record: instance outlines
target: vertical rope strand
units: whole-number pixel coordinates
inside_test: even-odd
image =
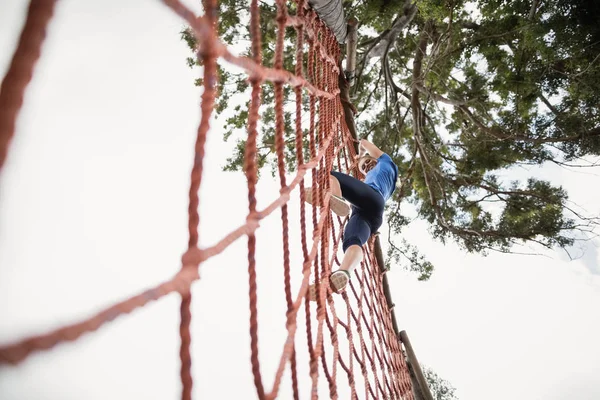
[[[217,16],[215,0],[204,0],[204,6],[209,22],[213,29],[209,30],[207,45],[198,56],[202,59],[204,67],[204,91],[202,95],[201,112],[201,121],[198,129],[194,152],[194,159],[189,192],[188,221],[189,238],[188,243],[188,250],[197,247],[199,238],[199,230],[200,218],[198,210],[199,204],[199,190],[202,182],[203,164],[205,153],[206,136],[210,127],[210,119],[214,106],[217,85],[216,56],[213,50],[213,44],[216,39],[216,20]],[[191,337],[190,328],[192,315],[191,310],[192,295],[191,290],[182,295],[180,310],[180,335],[181,339],[180,350],[180,357],[181,361],[180,374],[182,385],[182,400],[192,400],[193,381],[191,371]],[[184,264],[182,268],[190,267]]]
[[[256,157],[257,157],[257,128],[261,98],[261,77],[251,75],[250,80],[252,87],[251,100],[248,121],[248,137],[245,150],[244,169],[247,179],[249,211],[248,219],[252,218],[256,212],[256,187],[258,176]],[[256,270],[255,250],[256,246],[256,238],[253,232],[248,234],[248,263],[249,285],[250,325],[251,349],[251,362],[257,396],[261,400],[265,399],[265,394],[260,369],[258,350],[258,322],[257,299]],[[260,12],[257,0],[252,0],[250,8],[251,19],[250,24],[250,32],[252,43],[252,58],[258,65],[262,64],[262,42],[260,27]]]
[[[53,15],[56,0],[31,0],[26,19],[18,44],[10,65],[0,88],[0,170],[1,170],[8,154],[8,149],[15,130],[17,116],[23,104],[25,91],[33,76],[34,68],[41,54],[41,48],[46,36],[48,25]]]

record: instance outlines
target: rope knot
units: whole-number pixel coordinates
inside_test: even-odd
[[[289,186],[285,186],[281,188],[279,192],[280,192],[281,195],[286,195],[290,193],[290,191],[291,191]]]
[[[192,247],[187,250],[182,256],[181,261],[182,263],[182,267],[187,267],[191,266],[198,267],[202,259],[202,251],[197,247]]]

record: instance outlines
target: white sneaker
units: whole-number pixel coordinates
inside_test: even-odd
[[[333,212],[339,216],[344,217],[350,214],[351,210],[350,206],[344,199],[334,195],[332,195],[330,199],[330,208]],[[312,197],[312,188],[306,188],[305,190],[306,200],[309,204],[314,205]]]
[[[351,275],[348,271],[340,269],[334,272],[330,275],[330,281],[331,287],[335,293],[339,293],[345,290],[350,280]]]

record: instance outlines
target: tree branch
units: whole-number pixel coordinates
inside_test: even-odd
[[[537,8],[539,4],[539,0],[533,0],[531,8],[528,16],[528,20],[531,21],[535,15]]]
[[[400,33],[414,18],[418,10],[416,4],[411,1],[413,0],[406,0],[404,7],[404,14],[396,19],[389,30],[383,35],[381,41],[365,55],[369,58],[380,57],[384,55],[391,43],[395,42]]]
[[[442,96],[435,93],[433,93],[421,84],[417,82],[416,86],[419,91],[428,95],[433,99],[437,101],[451,105],[457,106],[461,106],[467,104],[467,102],[463,100],[456,100],[448,99]]]

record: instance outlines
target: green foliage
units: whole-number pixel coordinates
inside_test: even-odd
[[[239,103],[239,98],[250,99],[250,87],[246,73],[233,73],[218,66],[219,75],[218,96],[216,100],[215,110],[216,116],[225,115],[225,122],[222,128],[224,141],[234,140],[236,144],[232,155],[226,158],[225,171],[238,171],[242,169],[244,152],[249,102]],[[240,55],[251,57],[250,45],[248,1],[225,0],[219,2],[219,34],[222,41],[234,47]],[[275,175],[277,168],[274,143],[275,130],[274,85],[262,85],[260,133],[257,161],[260,167],[271,165],[271,176]],[[272,67],[275,55],[276,23],[276,6],[260,1],[263,65]],[[296,160],[294,139],[295,135],[294,121],[290,112],[286,110],[285,117],[284,133],[287,138],[285,152],[285,163],[291,171],[295,169]],[[295,65],[295,48],[296,32],[291,27],[286,30],[286,39],[284,45],[284,68],[293,72]],[[192,51],[197,48],[197,41],[191,28],[187,28],[181,31],[181,37]],[[288,85],[284,88],[285,104],[292,102],[293,93]],[[188,57],[187,64],[193,67],[201,67],[200,60]],[[196,86],[201,86],[203,82],[201,78],[195,81]],[[308,104],[303,104],[304,113],[308,112]],[[303,144],[307,149],[309,143],[304,139]]]
[[[430,368],[424,367],[423,370],[423,375],[424,375],[431,393],[434,400],[458,400],[458,398],[455,394],[456,389],[447,381],[443,379],[432,370]]]
[[[402,238],[400,245],[392,243],[388,250],[386,264],[386,269],[390,269],[392,264],[401,265],[408,261],[408,270],[417,274],[418,274],[417,279],[421,281],[428,280],[432,275],[434,268],[433,264],[431,262],[427,261],[424,255],[420,253],[417,247],[407,242],[406,239]]]
[[[362,1],[343,0],[345,11],[360,21],[356,85],[352,87],[351,98],[359,111],[356,121],[360,137],[367,137],[392,157],[399,167],[406,184],[395,195],[387,211],[392,237],[387,263],[401,263],[424,280],[431,276],[433,267],[412,244],[397,238],[409,221],[400,212],[400,204],[413,204],[419,217],[428,222],[432,236],[442,241],[454,240],[468,252],[509,251],[515,243],[535,242],[547,247],[568,247],[581,232],[592,230],[598,219],[586,217],[569,207],[567,192],[549,182],[532,178],[517,183],[504,178],[514,167],[577,162],[583,156],[600,156],[600,26],[595,18],[600,12],[600,4],[583,0],[544,2],[491,0],[465,1],[419,0],[414,3],[384,0]],[[215,112],[227,115],[223,130],[225,139],[238,144],[227,160],[226,170],[240,170],[243,161],[248,109],[249,90],[247,76],[219,69],[219,95]],[[220,1],[219,27],[222,40],[243,54],[249,55],[248,8],[241,0]],[[272,84],[263,86],[258,161],[261,166],[274,165],[274,94]],[[273,64],[276,32],[276,8],[271,4],[260,2],[263,62],[269,66]],[[286,86],[285,100],[286,108],[286,163],[293,169],[295,156],[294,93]],[[284,67],[291,72],[295,67],[295,30],[289,26],[286,30]],[[390,36],[401,21],[411,15],[412,7],[417,7],[416,13],[395,37]],[[182,38],[193,50],[197,42],[189,30],[183,30]],[[312,78],[304,59],[303,68],[308,78]],[[305,116],[309,106],[306,101],[301,105]],[[308,145],[305,137],[303,147],[306,157]]]

